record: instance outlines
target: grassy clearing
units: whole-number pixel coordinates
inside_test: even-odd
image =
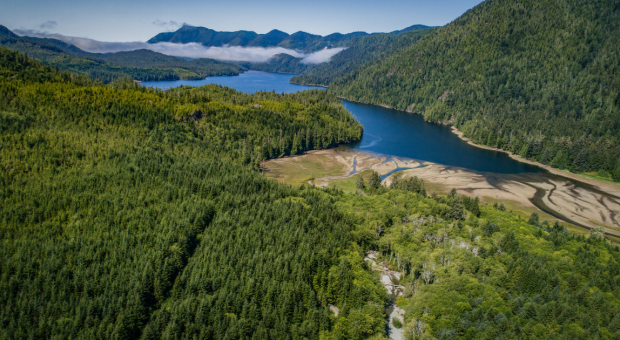
[[[614,182],[612,176],[607,172],[604,171],[600,172],[593,172],[577,173],[579,176],[590,179],[608,183],[619,185],[619,183],[618,182]]]
[[[346,171],[345,165],[334,158],[319,154],[307,154],[301,157],[290,157],[271,160],[265,163],[266,170],[264,175],[268,178],[273,179],[279,182],[289,184],[293,186],[298,186],[305,183],[309,180],[329,176],[335,176],[344,175]]]
[[[424,185],[427,191],[427,193],[431,194],[433,193],[442,194],[449,193],[452,188],[442,184],[436,183],[432,183],[425,181]]]
[[[344,179],[334,179],[328,181],[330,187],[334,186],[335,187],[347,193],[354,193],[357,191],[356,186],[357,177],[362,176],[365,182],[368,183],[372,170],[365,170],[352,176]]]

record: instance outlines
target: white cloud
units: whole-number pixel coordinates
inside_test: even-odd
[[[265,62],[277,54],[285,53],[297,58],[303,58],[305,54],[292,50],[279,47],[268,48],[256,47],[241,47],[237,46],[219,47],[206,47],[197,43],[180,44],[168,43],[160,43],[156,44],[147,44],[149,49],[163,54],[180,56],[194,58],[206,58],[230,61],[240,61]]]
[[[330,61],[331,57],[342,51],[346,49],[346,47],[337,47],[339,48],[325,49],[321,50],[310,54],[303,58],[301,62],[305,64],[318,64]]]
[[[312,64],[316,64],[329,61],[331,57],[345,48],[336,48],[323,50],[309,54],[305,54],[299,51],[278,47],[272,47],[268,48],[256,47],[225,46],[221,47],[206,47],[198,43],[179,44],[163,42],[165,43],[150,44],[145,42],[103,42],[91,39],[66,36],[59,34],[53,34],[31,30],[15,30],[16,34],[36,37],[57,39],[73,45],[85,51],[93,53],[109,53],[142,49],[147,49],[167,55],[194,58],[206,58],[229,61],[238,61],[265,62],[277,54],[288,54],[297,58],[303,58],[301,63]]]

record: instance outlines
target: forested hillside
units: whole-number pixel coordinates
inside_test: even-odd
[[[536,214],[526,222],[500,205],[481,206],[478,199],[455,194],[428,197],[423,181],[414,178],[400,179],[396,173],[389,189],[382,187],[379,175],[358,174],[358,194],[345,194],[337,189],[293,188],[267,179],[259,173],[259,161],[360,139],[362,128],[333,96],[320,89],[285,95],[265,92],[249,95],[218,86],[156,90],[127,81],[107,86],[94,85],[90,79],[61,72],[17,53],[0,49],[0,339],[61,338],[126,339],[385,339],[384,309],[388,298],[378,276],[362,259],[365,250],[377,250],[380,261],[403,274],[396,284],[405,290],[397,302],[406,311],[402,325],[406,339],[505,338],[570,339],[617,339],[620,335],[620,250],[594,231],[589,239],[569,233],[560,225],[539,221]]]
[[[341,210],[353,213],[356,217],[356,241],[379,252],[378,260],[403,274],[397,284],[403,287],[403,294],[396,301],[405,311],[403,328],[405,339],[620,339],[620,248],[603,239],[604,234],[596,231],[588,238],[570,233],[560,224],[540,221],[536,212],[526,222],[500,204],[489,206],[478,205],[478,200],[452,192],[446,196],[425,197],[423,183],[415,178],[395,179],[389,190],[379,186],[371,177],[358,182],[358,188],[363,186],[364,195],[342,195],[337,204]]]
[[[354,225],[350,218],[336,209],[328,192],[291,188],[268,180],[253,169],[263,159],[359,139],[362,128],[333,96],[318,90],[284,96],[266,92],[250,96],[217,86],[161,92],[129,82],[114,83],[114,87],[94,86],[88,79],[57,71],[15,52],[0,48],[0,217],[0,339],[55,338],[124,339],[196,337],[218,339],[281,339],[306,338],[318,339],[320,333],[344,332],[357,339],[383,332],[382,308],[386,293],[363,267],[360,254],[351,244]],[[351,327],[337,329],[327,303],[349,308]],[[316,286],[317,277],[325,280],[326,286]]]
[[[429,121],[453,124],[474,142],[511,151],[529,159],[576,172],[596,172],[601,177],[620,181],[620,92],[620,4],[616,1],[593,0],[583,1],[488,0],[477,6],[446,26],[439,28],[404,51],[368,64],[330,83],[330,92],[353,100],[382,105],[423,114]]]
[[[314,67],[316,65],[302,63],[303,58],[297,58],[284,53],[282,54],[278,54],[272,57],[266,62],[257,63],[247,62],[236,62],[237,65],[249,69],[258,71],[293,74],[301,74]]]
[[[291,79],[291,83],[327,86],[334,79],[346,75],[366,63],[383,58],[411,45],[432,31],[432,29],[418,30],[421,25],[415,25],[409,29],[416,31],[400,35],[392,34],[376,34],[355,38],[337,45],[339,47],[346,47],[346,49],[334,55],[329,61],[318,64],[306,64],[302,62],[304,58],[296,58],[287,54],[278,54],[266,62],[262,63],[238,62],[237,64],[245,68],[259,71],[298,74]]]
[[[237,75],[245,69],[236,65],[209,59],[198,59],[190,61],[146,50],[102,54],[85,52],[74,46],[58,40],[26,37],[20,37],[4,27],[0,25],[0,46],[24,53],[33,58],[39,59],[46,64],[76,74],[83,74],[106,83],[125,77],[141,81],[156,80],[202,79],[208,76],[231,75]]]
[[[300,75],[291,78],[291,83],[306,84],[315,84],[328,86],[332,80],[348,74],[365,64],[373,61],[380,60],[414,44],[421,38],[432,32],[432,29],[418,30],[414,28],[422,25],[417,25],[412,28],[413,32],[394,34],[377,34],[353,39],[346,44],[347,49],[333,56],[329,62],[316,65],[311,65]]]

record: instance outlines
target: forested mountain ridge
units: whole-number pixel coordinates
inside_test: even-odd
[[[199,59],[188,61],[175,57],[147,50],[141,50],[102,54],[85,52],[74,46],[58,40],[52,39],[25,37],[20,37],[4,27],[0,25],[0,46],[24,53],[47,64],[72,73],[86,75],[94,79],[98,79],[105,83],[109,83],[122,77],[129,77],[138,81],[157,80],[202,79],[208,76],[231,75],[237,75],[245,69],[236,65],[209,59]]]
[[[329,61],[318,64],[308,64],[303,62],[303,58],[298,58],[285,54],[277,54],[265,63],[238,62],[236,64],[249,69],[260,71],[296,74],[290,81],[297,84],[308,84],[326,86],[334,79],[346,75],[366,63],[383,58],[411,45],[424,36],[430,33],[433,29],[419,30],[412,32],[406,32],[401,35],[391,34],[376,34],[354,38],[344,44],[346,49],[332,56]]]
[[[349,308],[349,319],[358,326],[338,329],[359,339],[383,332],[382,308],[386,293],[364,268],[359,251],[352,247],[352,220],[334,207],[331,197],[324,191],[292,188],[267,180],[254,169],[264,159],[360,139],[361,127],[333,96],[318,90],[286,95],[264,92],[249,96],[223,87],[179,88],[165,92],[143,87],[130,81],[107,86],[93,85],[90,80],[53,69],[21,54],[0,48],[0,216],[0,339],[52,338],[129,339],[173,338],[181,336],[220,339],[272,339],[313,338],[334,332],[336,321],[326,303]],[[326,280],[317,285],[316,277]]]
[[[426,30],[434,27],[423,25],[418,25],[413,25],[403,29],[390,32],[391,34],[400,35],[409,32],[419,30]]]
[[[161,33],[147,41],[150,43],[169,42],[176,43],[189,43],[193,42],[202,44],[205,46],[221,46],[225,45],[234,46],[263,47],[282,47],[290,49],[302,50],[308,52],[320,50],[326,47],[340,46],[355,38],[372,35],[365,32],[354,32],[346,34],[335,33],[325,36],[315,35],[301,31],[290,34],[277,30],[273,30],[265,34],[259,34],[250,31],[220,32],[208,28],[185,25],[174,32],[167,32]],[[394,31],[393,34],[400,34],[409,31],[429,28],[428,26],[420,25],[414,25],[399,31]]]
[[[433,29],[417,29],[417,30],[405,32],[398,34],[376,34],[353,39],[347,43],[347,49],[333,56],[329,62],[316,65],[307,65],[306,69],[301,74],[291,78],[291,83],[306,84],[315,84],[325,86],[329,86],[332,80],[339,78],[348,74],[365,64],[371,62],[385,58],[416,43],[420,39],[433,31]]]
[[[453,22],[436,30],[406,50],[368,64],[330,83],[330,92],[352,100],[382,105],[423,114],[429,121],[449,123],[457,127],[476,143],[501,148],[535,161],[576,172],[598,172],[599,176],[620,181],[620,98],[619,94],[620,76],[620,7],[617,1],[531,1],[492,0],[483,2]]]
[[[272,72],[277,73],[300,74],[306,72],[316,66],[315,65],[302,63],[303,58],[297,58],[285,53],[281,53],[273,56],[268,61],[259,63],[247,62],[236,62],[237,65],[249,69],[257,71]]]

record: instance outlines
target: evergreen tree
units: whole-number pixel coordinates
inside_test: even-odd
[[[381,187],[381,178],[378,172],[374,171],[372,171],[369,181],[369,187],[373,189],[377,189]]]
[[[530,217],[528,221],[528,222],[530,225],[534,225],[538,226],[540,224],[539,221],[539,216],[537,212],[533,212]]]
[[[365,189],[365,185],[363,177],[360,175],[358,175],[356,181],[356,189],[359,190],[363,190]]]
[[[450,207],[450,210],[446,216],[447,220],[464,220],[465,215],[464,212],[464,207],[461,198],[457,195],[453,200]]]

